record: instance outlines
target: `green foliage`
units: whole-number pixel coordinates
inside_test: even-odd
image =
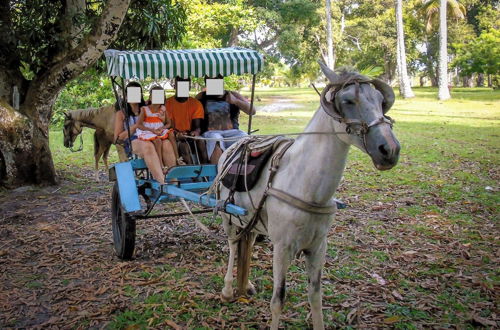
[[[470,75],[473,73],[500,74],[500,31],[493,28],[492,30],[483,32],[478,38],[467,44],[460,44],[456,45],[457,51],[457,56],[453,63],[453,67],[460,67],[462,75]]]
[[[51,124],[59,127],[64,121],[64,113],[71,110],[93,107],[100,107],[116,103],[115,102],[115,98],[113,93],[110,79],[105,75],[99,73],[94,69],[90,69],[79,77],[68,84],[61,92],[54,106],[53,114]]]
[[[73,17],[68,17],[65,1],[38,0],[30,1],[17,1],[11,0],[9,16],[12,22],[11,31],[16,41],[16,50],[20,58],[21,70],[25,78],[29,80],[49,69],[58,56],[74,41],[79,41],[88,32],[102,11],[104,2],[100,1],[88,2],[85,8],[75,13]],[[132,0],[127,14],[119,32],[118,37],[111,47],[122,49],[168,48],[177,46],[183,38],[185,31],[186,12],[182,3],[174,0]],[[102,63],[96,68],[103,69]]]
[[[127,15],[120,29],[119,37],[114,43],[112,48],[132,50],[151,49],[162,49],[175,47],[179,45],[186,31],[185,21],[187,20],[186,9],[182,3],[174,0],[133,0],[130,5]]]

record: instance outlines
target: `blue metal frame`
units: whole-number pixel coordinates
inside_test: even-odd
[[[218,202],[213,194],[211,196],[204,194],[210,187],[217,173],[217,169],[216,165],[189,165],[177,166],[170,169],[166,176],[166,181],[178,180],[180,182],[163,185],[160,185],[157,181],[149,179],[136,179],[134,171],[139,170],[147,169],[146,165],[143,159],[134,159],[127,162],[118,163],[112,166],[111,171],[114,171],[114,175],[118,183],[120,198],[122,206],[126,213],[142,211],[139,199],[138,187],[142,186],[146,186],[145,193],[150,199],[159,202],[171,202],[179,200],[181,198],[209,207],[215,207]],[[245,215],[249,212],[244,208],[229,203],[225,205],[225,212],[235,215]]]

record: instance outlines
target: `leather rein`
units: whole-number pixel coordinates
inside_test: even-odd
[[[356,110],[361,119],[361,112],[359,106],[359,83],[369,83],[369,80],[353,80],[337,86],[330,84],[326,86],[320,96],[321,107],[325,113],[338,122],[346,125],[346,132],[310,132],[298,134],[330,134],[334,135],[341,134],[354,134],[360,137],[366,151],[366,136],[371,128],[384,123],[389,124],[392,128],[394,121],[388,116],[384,114],[380,117],[368,123],[360,119],[350,119],[344,117],[335,104],[335,98],[338,93],[347,86],[355,83],[356,106]],[[271,161],[270,173],[265,190],[252,217],[245,227],[238,233],[234,240],[237,241],[244,235],[250,232],[256,225],[261,218],[260,213],[268,196],[274,197],[285,203],[305,212],[323,215],[332,214],[337,210],[336,202],[331,205],[322,205],[312,202],[306,201],[281,190],[272,187],[273,178],[278,171],[280,162],[282,158],[293,142],[290,142],[279,148],[277,152],[272,156]],[[327,102],[327,97],[331,100]]]
[[[336,87],[331,99],[333,102],[327,102],[334,105],[333,112],[328,111],[326,102],[323,101],[325,94],[331,90],[332,85],[327,85],[321,94],[321,107],[323,111],[335,120],[346,125],[346,134],[354,134],[362,138],[363,144],[366,151],[366,136],[371,128],[384,123],[389,124],[392,129],[393,121],[389,116],[384,115],[376,119],[369,123],[367,123],[359,119],[349,119],[342,116],[336,108],[334,103],[337,93],[348,85],[355,84],[356,90],[356,110],[361,118],[361,112],[359,108],[359,85],[360,81],[356,80]],[[273,157],[270,170],[271,171],[263,198],[264,201],[267,196],[272,196],[294,207],[306,212],[318,214],[333,214],[337,208],[335,203],[332,205],[322,205],[312,202],[305,201],[299,198],[281,190],[272,187],[272,181],[279,167],[279,162],[291,144],[284,148]],[[258,214],[264,202],[260,201],[256,214]],[[355,124],[360,129],[352,129]],[[361,83],[368,83],[368,81],[361,81]],[[340,134],[336,132],[335,132],[332,134]]]

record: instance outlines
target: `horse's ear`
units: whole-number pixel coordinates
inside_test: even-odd
[[[322,61],[318,61],[322,71],[330,82],[334,84],[338,81],[339,77],[339,75],[338,75],[332,70],[323,62]]]
[[[381,80],[379,79],[374,79],[373,78],[372,83],[377,90],[383,95],[384,99],[382,106],[383,112],[384,114],[389,111],[390,107],[391,108],[395,101],[395,95],[393,90],[392,87],[387,84]]]
[[[323,109],[329,116],[337,120],[341,119],[341,116],[335,104],[335,88],[331,85],[327,85],[322,92],[320,96],[320,102]]]
[[[71,117],[67,112],[63,112],[65,118],[67,119],[71,119]]]

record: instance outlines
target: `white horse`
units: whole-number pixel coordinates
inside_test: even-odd
[[[335,204],[333,198],[344,171],[349,148],[352,144],[369,155],[378,170],[389,170],[398,162],[400,146],[392,131],[392,122],[385,114],[394,102],[394,94],[391,87],[379,80],[366,77],[354,72],[333,72],[320,62],[323,71],[330,82],[321,95],[321,105],[305,129],[306,134],[300,135],[283,156],[270,183],[271,160],[267,165],[258,183],[250,192],[237,192],[233,194],[235,204],[247,208],[249,215],[238,218],[222,213],[223,225],[228,237],[230,252],[227,271],[222,292],[222,300],[229,301],[233,299],[233,270],[236,253],[238,256],[238,284],[239,294],[255,293],[255,289],[248,278],[252,248],[257,234],[269,235],[273,248],[273,294],[270,306],[272,314],[271,329],[278,329],[279,321],[285,296],[286,273],[293,259],[304,252],[309,280],[308,294],[314,329],[324,329],[322,309],[321,280],[327,246],[327,234],[334,220]],[[255,215],[258,202],[267,195],[256,224],[241,236],[242,229]],[[229,195],[229,190],[222,185],[219,198],[226,199]],[[227,150],[219,162],[219,172],[225,158]]]

